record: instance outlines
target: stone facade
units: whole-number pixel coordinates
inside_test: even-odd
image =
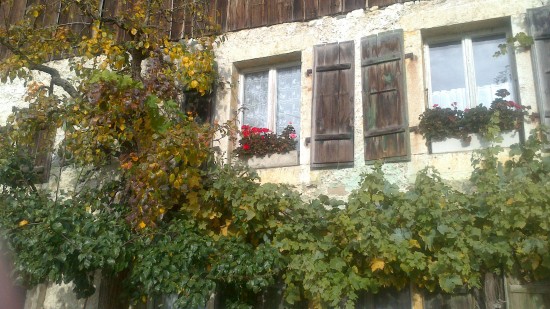
[[[240,106],[239,75],[246,69],[269,63],[284,63],[286,57],[293,59],[299,58],[301,65],[301,128],[299,145],[300,164],[296,166],[258,170],[263,181],[295,184],[307,197],[322,194],[338,197],[344,197],[358,186],[361,174],[370,169],[364,160],[363,115],[360,54],[361,38],[391,30],[403,29],[404,35],[404,53],[410,55],[405,61],[406,93],[409,127],[417,126],[419,115],[428,107],[427,90],[427,62],[424,51],[426,39],[451,37],[466,32],[479,32],[502,27],[511,35],[527,31],[526,9],[543,6],[549,1],[527,0],[520,1],[508,0],[434,0],[406,2],[382,8],[375,7],[365,10],[355,10],[345,15],[329,16],[307,22],[288,23],[227,33],[225,41],[216,50],[222,87],[218,89],[216,104],[217,118],[221,121],[232,119]],[[354,133],[354,160],[352,168],[314,169],[310,167],[311,147],[305,143],[305,138],[311,136],[312,116],[313,77],[306,72],[314,67],[313,46],[325,43],[351,41],[355,42]],[[458,180],[467,178],[471,170],[470,162],[471,152],[463,151],[431,155],[421,134],[410,132],[410,162],[387,163],[384,168],[390,179],[403,186],[413,181],[417,171],[429,165],[436,167],[445,179]],[[537,106],[531,54],[528,50],[513,54],[517,100],[523,105],[531,107],[531,111],[537,111]],[[221,146],[230,153],[233,146],[227,142]],[[536,123],[526,123],[524,132],[528,132]]]
[[[353,190],[357,188],[362,174],[371,168],[364,160],[363,104],[362,99],[360,48],[361,38],[391,30],[402,29],[404,34],[404,54],[413,55],[404,60],[408,127],[418,126],[418,117],[429,105],[427,94],[427,61],[425,57],[425,41],[430,38],[451,36],[467,32],[477,32],[503,27],[512,35],[522,32],[528,32],[526,13],[528,9],[550,4],[548,0],[424,0],[391,5],[383,8],[373,7],[366,10],[356,10],[344,15],[328,16],[305,22],[293,22],[226,33],[225,39],[216,49],[220,80],[216,95],[215,117],[220,123],[234,118],[240,106],[239,78],[244,70],[269,64],[299,60],[301,71],[299,165],[260,169],[259,174],[263,182],[277,182],[295,185],[307,198],[323,194],[338,198],[344,198]],[[353,40],[355,50],[354,75],[354,156],[353,167],[318,169],[311,169],[311,144],[307,145],[305,139],[312,136],[313,76],[307,72],[314,67],[314,46],[320,44]],[[458,184],[469,176],[472,169],[470,165],[471,151],[461,151],[436,154],[430,154],[422,135],[411,131],[409,136],[410,142],[410,161],[384,164],[384,169],[389,179],[403,187],[411,183],[419,170],[427,166],[433,166],[438,169],[443,177]],[[526,50],[513,54],[513,69],[515,76],[516,100],[524,106],[530,106],[533,112],[537,111],[537,98],[531,50]],[[28,293],[26,309],[49,308],[83,308],[84,302],[75,300],[67,286],[44,287],[40,286]],[[25,85],[17,82],[0,85],[0,124],[4,124],[13,107],[24,107]],[[219,147],[229,155],[235,146],[223,139]],[[418,293],[413,293],[413,308],[422,308],[422,299]],[[537,123],[525,123],[525,132],[529,132]],[[86,308],[93,308],[93,299],[86,304]],[[65,67],[61,60],[57,67]]]

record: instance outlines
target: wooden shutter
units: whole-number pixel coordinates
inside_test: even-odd
[[[312,167],[353,166],[353,137],[354,76],[354,44],[351,40],[347,42],[337,43],[314,46],[313,122],[312,151]]]
[[[405,78],[403,60],[403,30],[396,30],[362,38],[361,43],[362,85],[363,115],[365,143],[365,161],[383,159],[392,161],[405,160],[409,158],[408,126],[406,114]]]
[[[40,129],[35,133],[34,142],[34,149],[31,150],[31,153],[34,157],[34,165],[38,183],[47,183],[49,179],[50,172],[51,166],[51,154],[53,138],[53,134],[51,129],[48,128],[44,129]]]
[[[534,47],[532,50],[534,55],[533,60],[534,63],[537,88],[537,95],[540,118],[540,123],[550,127],[550,6],[546,6],[539,8],[528,10],[528,16],[530,24],[530,33],[533,37],[535,41]]]

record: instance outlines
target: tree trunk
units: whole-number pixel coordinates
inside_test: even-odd
[[[98,301],[98,309],[125,309],[129,307],[129,298],[127,293],[124,289],[124,283],[127,276],[127,272],[121,272],[113,275],[111,274],[102,274],[99,292]]]

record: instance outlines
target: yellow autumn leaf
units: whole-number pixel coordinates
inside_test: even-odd
[[[409,242],[410,247],[413,248],[420,248],[420,245],[418,241],[414,239],[410,239]]]
[[[28,224],[29,222],[26,220],[21,220],[18,225],[20,226],[18,227],[22,227]]]
[[[38,18],[39,12],[38,10],[34,10],[33,12],[33,16],[36,18],[37,16]]]
[[[137,29],[133,28],[131,30],[131,34],[134,35],[138,34],[137,33]]]
[[[228,219],[226,219],[225,222],[226,224],[225,225],[221,227],[221,233],[223,236],[227,236],[228,232],[228,229],[232,222],[232,220]]]
[[[506,205],[510,205],[514,203],[514,199],[513,198],[509,198],[506,202]]]
[[[385,266],[385,262],[381,259],[376,258],[372,260],[370,265],[372,273],[373,272],[375,272],[377,270],[383,270]]]
[[[146,227],[146,225],[142,220],[139,224],[139,227],[142,229]]]
[[[190,87],[193,88],[194,88],[198,87],[198,82],[197,80],[193,80],[190,84]]]

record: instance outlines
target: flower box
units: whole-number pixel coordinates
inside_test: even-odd
[[[442,141],[436,141],[431,143],[431,153],[433,154],[464,151],[470,151],[485,148],[494,145],[498,145],[502,147],[508,147],[515,143],[519,143],[520,139],[519,136],[520,136],[519,132],[515,131],[505,131],[507,132],[502,132],[498,135],[503,139],[501,143],[487,141],[479,134],[470,134],[471,139],[469,143],[459,138],[448,138]]]
[[[248,166],[258,169],[266,168],[281,167],[290,166],[294,166],[299,164],[299,158],[297,149],[283,154],[274,153],[276,154],[267,155],[263,157],[258,157],[254,156],[246,160]]]

